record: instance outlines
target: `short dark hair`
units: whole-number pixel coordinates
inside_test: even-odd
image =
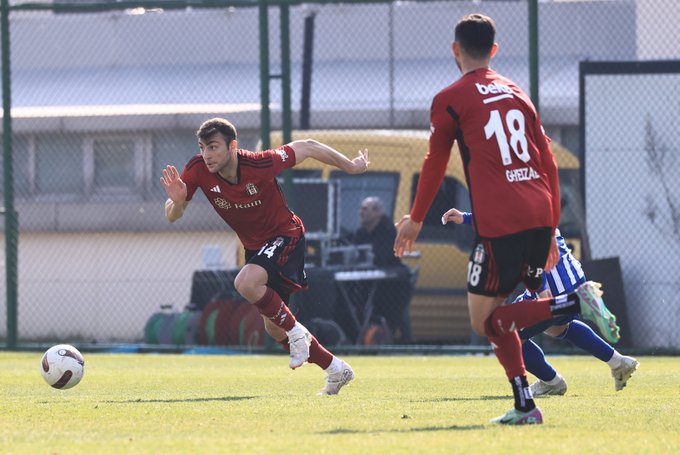
[[[496,26],[494,20],[487,16],[475,13],[464,16],[460,19],[455,28],[455,41],[458,42],[464,52],[473,58],[479,59],[487,57],[490,55],[492,47],[495,41]]]
[[[212,118],[212,119],[205,121],[199,128],[196,133],[197,138],[204,142],[217,133],[221,133],[228,145],[237,138],[237,134],[236,129],[232,123],[225,119],[221,118]]]

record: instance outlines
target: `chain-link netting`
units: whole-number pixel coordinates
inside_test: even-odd
[[[170,225],[164,215],[165,193],[158,180],[167,163],[180,168],[198,151],[194,132],[203,120],[220,115],[237,125],[240,148],[258,149],[262,135],[261,101],[266,95],[271,111],[272,147],[281,144],[287,94],[281,83],[290,80],[293,138],[314,137],[350,155],[365,147],[371,152],[371,173],[353,177],[305,162],[283,185],[293,207],[307,223],[310,291],[298,294],[292,303],[300,318],[327,344],[469,344],[471,337],[465,293],[468,256],[473,234],[467,227],[441,226],[440,216],[448,207],[470,208],[459,157],[454,155],[413,254],[400,266],[377,264],[378,249],[356,245],[363,201],[371,195],[379,198],[389,225],[409,211],[426,148],[431,97],[460,76],[450,51],[455,22],[465,13],[482,12],[496,19],[500,49],[491,65],[530,92],[532,62],[538,64],[538,106],[560,167],[563,202],[562,231],[589,273],[602,280],[615,308],[622,314],[623,345],[680,348],[674,328],[680,320],[678,300],[678,150],[677,80],[642,78],[636,83],[583,84],[581,62],[671,61],[680,58],[675,29],[680,16],[680,5],[674,0],[538,1],[538,23],[532,24],[529,1],[434,1],[269,5],[266,27],[257,4],[146,3],[123,10],[119,4],[94,3],[76,10],[77,0],[43,4],[12,3],[9,16],[14,197],[19,222],[18,271],[18,334],[20,343],[69,340],[102,343],[145,343],[167,345],[262,345],[267,343],[259,317],[236,294],[230,281],[243,262],[241,245],[203,196],[197,196],[182,219]],[[538,54],[529,55],[532,25],[538,25]],[[0,312],[0,337],[8,335],[4,312]],[[629,134],[635,121],[640,129],[637,138]],[[590,123],[588,102],[597,116]],[[375,310],[365,315],[367,303]]]
[[[634,342],[637,346],[678,347],[678,337],[673,327],[679,322],[678,282],[679,270],[675,260],[680,250],[680,163],[678,156],[680,137],[677,113],[678,99],[677,91],[667,90],[680,82],[680,62],[612,62],[583,64],[585,164],[584,168],[586,215],[592,257],[615,257],[619,259],[628,306],[627,311]]]

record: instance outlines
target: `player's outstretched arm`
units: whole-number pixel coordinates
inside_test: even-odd
[[[295,150],[296,160],[296,164],[299,164],[308,158],[312,158],[323,163],[336,167],[350,174],[359,174],[365,172],[368,168],[369,163],[368,154],[368,149],[360,150],[358,155],[351,160],[341,153],[329,146],[312,139],[294,141],[287,144]]]
[[[163,171],[163,175],[160,179],[161,184],[165,190],[168,198],[165,204],[165,213],[168,220],[172,222],[182,217],[185,209],[188,204],[186,200],[187,192],[186,184],[182,180],[177,170],[174,166],[168,165]]]
[[[455,208],[451,208],[443,214],[441,220],[443,225],[449,222],[453,222],[456,224],[463,224],[465,220],[464,213]]]

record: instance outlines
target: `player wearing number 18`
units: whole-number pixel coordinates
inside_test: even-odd
[[[526,376],[518,330],[557,316],[580,313],[618,340],[618,327],[591,282],[585,282],[575,293],[536,301],[502,306],[504,300],[521,281],[529,290],[538,290],[542,283],[543,271],[552,269],[558,256],[554,235],[560,216],[560,197],[557,167],[537,112],[529,97],[512,81],[492,70],[489,64],[499,48],[495,40],[495,21],[478,13],[461,18],[456,26],[452,52],[463,77],[435,95],[431,108],[431,134],[411,212],[400,221],[394,250],[397,257],[411,249],[421,229],[423,220],[443,179],[454,141],[457,141],[469,190],[477,237],[468,264],[468,303],[471,326],[477,334],[487,337],[512,386],[515,407],[492,422],[504,424],[521,424],[542,423],[543,417],[533,400]]]

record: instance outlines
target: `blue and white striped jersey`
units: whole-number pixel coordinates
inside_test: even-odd
[[[538,299],[538,294],[549,288],[553,296],[565,294],[575,291],[586,279],[581,264],[572,254],[558,228],[555,232],[556,241],[560,257],[555,267],[548,273],[543,273],[543,283],[538,292],[532,292],[527,290],[515,299],[513,303],[519,301],[528,299],[533,300]],[[467,212],[463,212],[463,224],[472,224],[472,214]]]
[[[527,290],[521,295],[515,299],[515,302],[521,300],[530,299],[534,300],[538,298],[538,293],[550,288],[553,297],[575,291],[578,286],[586,281],[585,275],[582,269],[581,263],[573,256],[559,230],[560,229],[556,229],[556,241],[560,256],[556,266],[548,273],[544,273],[543,278],[543,284],[541,288],[538,292],[531,292]]]

